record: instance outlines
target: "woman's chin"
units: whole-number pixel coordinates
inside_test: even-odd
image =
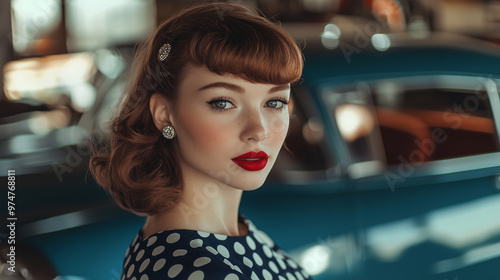
[[[263,184],[257,184],[259,185],[254,185],[245,187],[243,190],[246,191],[253,191],[258,189],[262,187]]]
[[[265,177],[263,178],[254,178],[247,180],[242,180],[233,185],[234,188],[240,189],[244,191],[249,191],[256,190],[263,186],[263,185],[265,181]]]

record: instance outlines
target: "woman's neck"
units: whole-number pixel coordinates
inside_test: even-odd
[[[209,183],[194,186],[189,182],[185,182],[181,201],[173,208],[167,212],[156,214],[148,217],[145,225],[142,230],[144,237],[162,231],[176,229],[188,229],[220,234],[231,236],[243,236],[248,234],[248,230],[247,226],[238,222],[238,210],[242,194],[242,190],[237,189],[224,185]]]

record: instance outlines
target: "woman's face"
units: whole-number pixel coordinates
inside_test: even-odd
[[[256,189],[262,185],[275,161],[282,146],[288,129],[289,121],[288,103],[290,99],[290,89],[289,84],[281,85],[253,83],[231,75],[217,75],[204,66],[199,67],[189,66],[186,70],[186,74],[179,86],[178,97],[171,112],[170,120],[176,132],[178,147],[178,154],[184,182],[198,184],[203,183],[208,184],[213,182],[244,190]]]

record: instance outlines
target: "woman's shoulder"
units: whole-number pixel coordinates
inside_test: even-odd
[[[122,279],[173,279],[260,279],[282,279],[277,275],[288,276],[288,279],[308,279],[307,274],[300,267],[275,245],[273,241],[263,232],[257,229],[250,221],[246,221],[249,227],[249,233],[245,236],[229,236],[191,230],[171,230],[158,233],[143,239],[140,232],[136,237],[127,251],[124,262]]]

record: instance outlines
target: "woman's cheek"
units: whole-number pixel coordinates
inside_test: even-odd
[[[192,130],[196,133],[195,137],[204,145],[213,146],[224,147],[226,142],[230,141],[232,137],[227,134],[235,129],[221,121],[216,118],[212,118],[205,116],[201,116],[197,119],[193,120],[194,126]]]
[[[269,130],[270,134],[272,133],[273,140],[277,142],[283,142],[286,136],[288,130],[289,124],[289,119],[288,112],[282,112],[281,114],[275,115],[272,116],[270,122],[269,126]]]

